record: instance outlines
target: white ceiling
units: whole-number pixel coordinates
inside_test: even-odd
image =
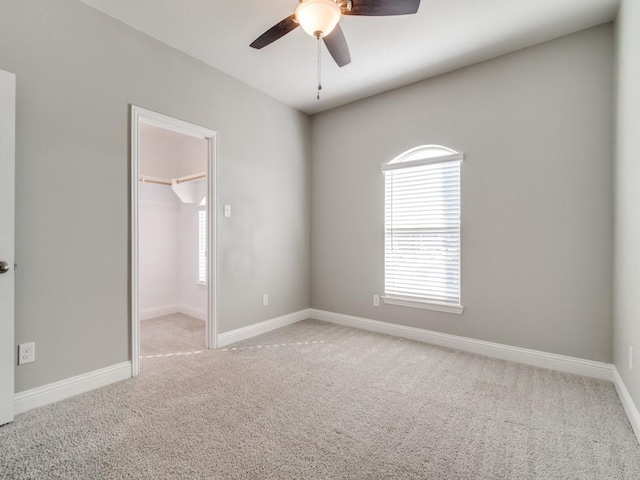
[[[389,17],[342,16],[341,24],[350,48],[352,63],[342,68],[337,67],[324,48],[323,55],[323,89],[320,101],[316,100],[317,68],[316,41],[299,28],[261,50],[250,49],[249,44],[270,27],[292,13],[298,2],[293,0],[82,0],[88,4],[155,38],[200,60],[302,111],[312,114],[362,98],[586,28],[613,20],[620,0],[423,0],[416,15]]]

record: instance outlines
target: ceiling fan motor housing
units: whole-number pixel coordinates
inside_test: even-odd
[[[295,13],[295,18],[305,31],[307,33],[315,38],[321,38],[331,33],[340,20],[342,14],[340,6],[333,0],[303,0],[297,7]]]

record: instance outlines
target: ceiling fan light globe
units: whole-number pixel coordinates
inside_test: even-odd
[[[296,19],[305,32],[314,38],[326,36],[333,30],[338,23],[341,17],[341,11],[339,6],[332,0],[303,0],[297,7],[295,13]]]

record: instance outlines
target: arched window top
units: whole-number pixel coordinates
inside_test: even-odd
[[[401,154],[382,166],[382,170],[384,171],[423,165],[453,161],[463,161],[463,154],[445,146],[435,145],[423,145],[411,149]]]

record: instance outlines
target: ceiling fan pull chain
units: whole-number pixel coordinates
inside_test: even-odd
[[[318,47],[318,81],[317,96],[317,100],[320,100],[320,91],[322,90],[321,79],[321,47],[320,36],[318,33],[317,37]]]

